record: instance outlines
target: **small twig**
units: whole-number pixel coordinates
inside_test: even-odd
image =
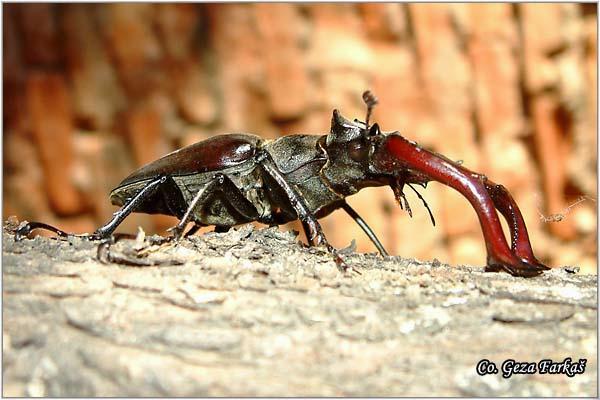
[[[573,208],[577,205],[587,200],[595,201],[595,199],[589,196],[583,196],[579,197],[576,201],[564,209],[559,213],[552,214],[547,216],[543,215],[538,208],[538,211],[540,218],[544,223],[557,222],[561,222],[571,210]]]

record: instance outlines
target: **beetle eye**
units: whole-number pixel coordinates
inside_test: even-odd
[[[373,124],[367,133],[367,135],[368,137],[380,135],[381,133],[379,126],[376,122],[375,124]]]
[[[357,162],[363,162],[368,156],[368,147],[359,142],[351,142],[348,147],[348,153],[351,159]]]

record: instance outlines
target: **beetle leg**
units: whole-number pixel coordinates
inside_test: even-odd
[[[388,252],[385,249],[375,234],[365,221],[360,216],[348,203],[344,202],[342,207],[350,216],[361,228],[369,238],[378,250],[383,257],[389,256]]]
[[[33,229],[44,229],[52,231],[62,237],[66,237],[73,236],[86,238],[92,240],[96,240],[105,238],[111,235],[118,226],[131,212],[135,211],[136,207],[148,197],[155,193],[159,186],[166,181],[167,177],[160,177],[147,185],[130,200],[119,210],[113,214],[113,218],[106,224],[98,229],[91,235],[85,234],[80,235],[66,232],[47,224],[40,222],[30,222],[16,231],[15,240],[20,240],[28,235]]]
[[[297,189],[289,183],[285,177],[279,170],[269,154],[265,150],[257,156],[258,164],[266,174],[273,178],[285,193],[292,207],[303,225],[304,229],[309,231],[308,238],[309,243],[316,245],[322,245],[333,255],[337,266],[345,272],[351,269],[340,256],[335,248],[329,244],[315,215],[310,210],[307,203]]]
[[[135,211],[138,206],[146,199],[155,193],[158,189],[168,178],[167,176],[163,176],[152,181],[147,185],[124,205],[122,208],[113,214],[113,218],[107,223],[95,231],[91,236],[92,239],[101,239],[110,236],[114,231],[131,212]]]
[[[177,225],[169,229],[173,234],[174,239],[179,240],[183,234],[185,227],[189,222],[193,215],[198,205],[205,205],[211,197],[220,194],[223,201],[230,205],[242,216],[250,221],[258,218],[258,212],[252,203],[245,197],[243,193],[227,175],[218,172],[211,181],[198,191],[185,213]]]
[[[300,221],[304,231],[308,244],[308,246],[313,246],[315,245],[312,240],[311,237],[311,231],[309,227],[303,220]]]
[[[114,213],[113,218],[106,224],[99,228],[91,235],[85,234],[79,235],[65,232],[49,225],[39,222],[31,222],[24,226],[16,232],[15,239],[19,240],[26,236],[34,229],[46,229],[54,232],[63,237],[73,236],[86,238],[92,240],[102,240],[97,250],[97,258],[103,263],[111,262],[128,263],[131,265],[145,265],[147,264],[130,261],[125,262],[121,259],[113,257],[110,252],[111,244],[115,243],[119,238],[130,235],[120,235],[116,237],[111,234],[125,218],[138,207],[140,203],[156,192],[160,186],[167,180],[167,177],[160,177],[147,185],[124,205],[121,209]]]
[[[15,233],[15,241],[19,241],[28,236],[33,230],[38,229],[44,229],[55,233],[59,236],[65,238],[66,238],[73,234],[68,233],[48,224],[40,222],[33,221],[29,222],[18,229]]]
[[[185,228],[190,220],[193,212],[198,204],[204,204],[208,197],[212,195],[215,185],[218,184],[217,180],[221,180],[222,184],[222,173],[221,176],[217,177],[199,190],[182,217],[177,225],[168,229],[167,231],[171,232],[173,237],[176,241],[180,240],[183,235]]]

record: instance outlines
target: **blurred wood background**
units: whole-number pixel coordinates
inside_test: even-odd
[[[24,219],[45,221],[76,232],[92,232],[116,210],[108,201],[108,192],[132,170],[172,150],[223,132],[250,132],[269,138],[296,133],[326,134],[334,107],[350,118],[364,118],[361,91],[371,88],[381,100],[373,116],[385,131],[399,130],[402,134],[506,185],[524,212],[537,256],[551,265],[579,265],[583,272],[596,272],[597,234],[597,8],[592,4],[119,4],[3,4],[4,64],[3,213]],[[412,220],[396,205],[390,188],[366,189],[348,201],[365,217],[391,253],[426,260],[434,258],[458,264],[484,265],[485,249],[477,219],[467,201],[451,189],[432,183],[423,193],[436,217],[437,226],[432,228],[426,211],[415,196],[408,192],[414,213]],[[324,230],[334,246],[345,247],[355,238],[358,251],[376,251],[358,227],[342,212],[323,219]],[[162,232],[176,221],[169,217],[136,215],[125,222],[120,230],[133,232],[139,224],[148,232]],[[565,215],[561,222],[544,222],[540,216]],[[564,211],[581,196],[592,198]]]

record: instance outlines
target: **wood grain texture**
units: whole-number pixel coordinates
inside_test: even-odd
[[[331,256],[321,250],[303,248],[293,234],[275,229],[256,230],[249,226],[222,234],[210,233],[182,241],[179,246],[152,247],[149,242],[122,241],[113,246],[112,254],[131,257],[139,250],[151,252],[142,260],[159,262],[164,265],[135,268],[96,261],[96,244],[74,238],[70,243],[40,238],[15,243],[11,232],[5,231],[3,242],[3,396],[403,396],[597,396],[597,297],[596,276],[574,274],[560,268],[533,279],[516,278],[502,273],[484,273],[481,268],[451,266],[434,261],[425,263],[410,259],[344,252],[344,258],[362,274],[345,275],[338,270]],[[479,377],[474,368],[483,357],[500,364],[507,359],[534,362],[544,359],[562,361],[568,357],[588,360],[585,372],[572,378],[562,375],[518,375],[506,380],[500,374]]]

